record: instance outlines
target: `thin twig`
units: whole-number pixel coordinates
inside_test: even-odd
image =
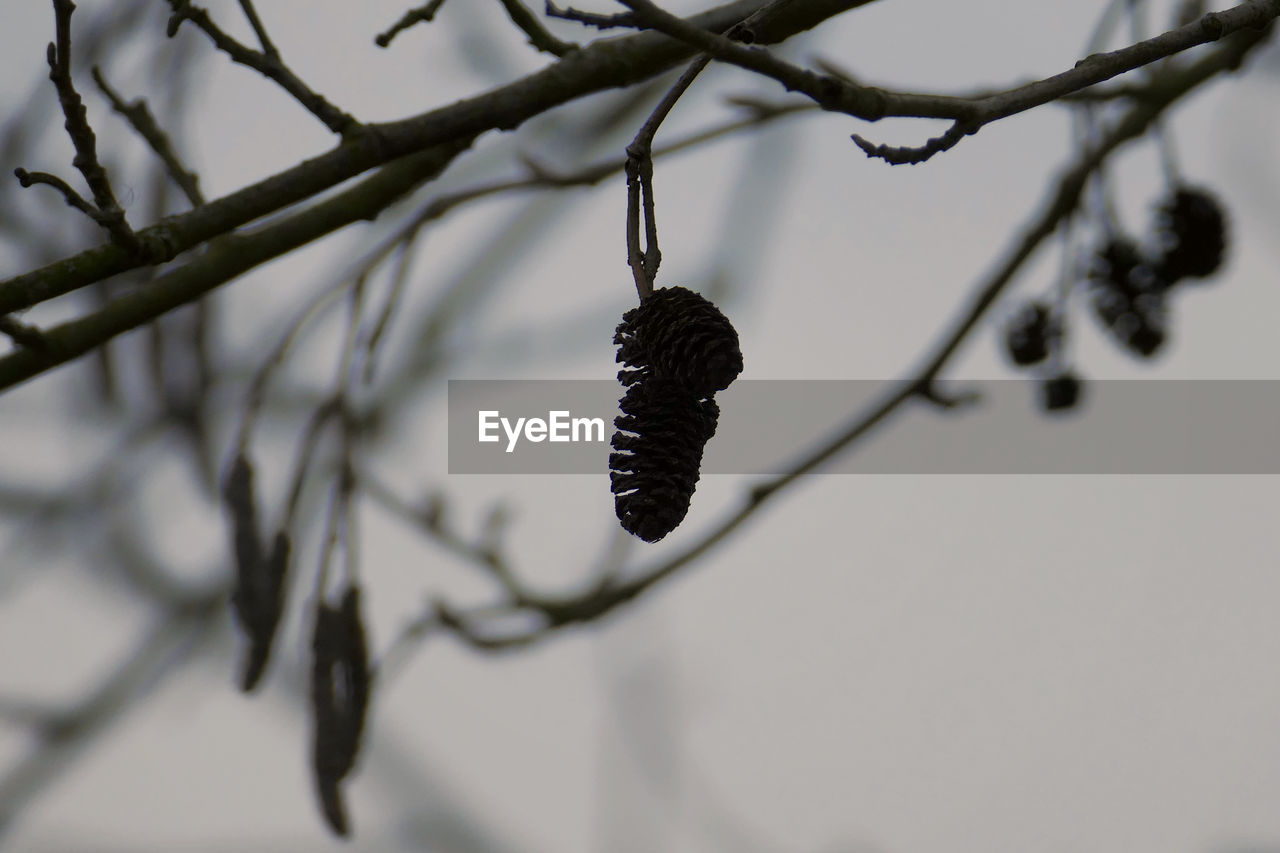
[[[279,59],[279,52],[271,40],[255,9],[252,0],[238,0],[245,16],[259,41],[262,52],[266,57]]]
[[[61,178],[46,172],[30,172],[20,167],[13,171],[21,186],[25,188],[39,184],[50,186],[61,194],[68,205],[80,211],[99,224],[106,226],[107,222],[104,215],[98,208],[78,194],[74,189]]]
[[[645,82],[688,58],[688,53],[651,34],[638,34],[587,46],[564,61],[474,97],[398,121],[370,125],[366,134],[357,134],[326,152],[189,212],[170,217],[138,233],[148,251],[143,258],[126,254],[114,245],[97,246],[0,281],[0,314],[21,310],[141,266],[166,261],[240,227],[308,199],[366,171],[445,142],[449,143],[497,128],[511,129],[555,106],[598,92]],[[777,42],[840,12],[867,4],[872,0],[839,0],[824,5],[813,14],[778,15],[756,37]],[[729,28],[748,11],[765,5],[762,0],[736,0],[728,5],[691,17],[692,22],[717,30]]]
[[[958,120],[943,134],[929,140],[925,145],[920,147],[875,145],[856,133],[850,137],[869,158],[882,159],[892,165],[914,165],[925,162],[936,154],[949,150],[959,143],[965,136],[976,132],[976,127]]]
[[[80,96],[74,87],[71,75],[71,16],[76,7],[72,0],[54,0],[56,41],[48,46],[47,61],[50,68],[49,78],[54,83],[65,120],[65,128],[77,152],[72,164],[82,173],[93,195],[98,214],[91,214],[93,220],[108,230],[112,240],[131,254],[137,254],[140,249],[139,240],[130,227],[111,187],[109,177],[97,157],[95,135],[87,119],[87,111]]]
[[[1280,14],[1280,3],[1275,0],[1249,0],[1223,12],[1209,13],[1193,23],[1112,52],[1090,54],[1072,68],[1057,75],[977,99],[944,95],[904,93],[857,85],[830,74],[819,74],[794,65],[761,48],[748,47],[670,14],[648,0],[618,0],[632,11],[639,23],[662,32],[718,59],[773,78],[790,90],[804,93],[825,109],[872,121],[892,116],[950,119],[965,126],[970,134],[989,123],[1044,104],[1190,48],[1240,31],[1262,29]]]
[[[642,300],[652,292],[653,284],[661,259],[657,236],[656,217],[652,183],[653,163],[651,152],[652,142],[658,128],[701,71],[710,63],[710,57],[705,55],[697,58],[689,65],[651,113],[626,149],[626,169],[628,194],[626,240],[629,264],[632,270],[638,297]],[[641,250],[639,222],[642,205],[644,213],[645,234],[644,247]]]
[[[415,505],[400,497],[397,493],[368,471],[361,471],[358,478],[359,488],[386,510],[397,516],[452,553],[474,563],[493,578],[513,605],[524,607],[535,600],[517,577],[513,568],[503,556],[500,548],[489,542],[473,542],[460,534],[447,523],[438,498],[432,497],[419,505]]]
[[[112,104],[114,110],[125,118],[129,123],[143,138],[165,166],[168,175],[183,192],[193,207],[202,206],[205,200],[199,188],[198,174],[186,169],[174,151],[170,139],[151,114],[147,103],[143,98],[128,103],[106,81],[99,68],[95,66],[92,70],[93,79],[99,88]]]
[[[420,229],[414,229],[404,236],[399,245],[395,268],[383,305],[365,341],[365,355],[361,378],[361,383],[366,385],[372,382],[376,371],[378,356],[388,328],[400,305],[407,283],[414,248],[420,233]]]
[[[610,15],[584,12],[571,7],[565,8],[560,7],[550,0],[546,0],[545,11],[548,17],[572,21],[600,29],[607,29],[623,27],[635,27],[639,24],[637,17],[631,13],[622,13]]]
[[[275,82],[334,133],[347,135],[361,125],[354,117],[335,106],[308,86],[284,63],[263,31],[258,33],[260,40],[264,39],[264,51],[259,51],[249,48],[227,34],[214,23],[206,10],[186,0],[168,0],[172,11],[167,31],[170,38],[175,35],[183,21],[189,20],[206,34],[217,48],[227,54],[234,62],[251,68]],[[259,21],[254,27],[257,32],[261,25]],[[253,8],[249,6],[245,9],[247,15]],[[250,21],[257,21],[255,13]]]
[[[379,47],[386,48],[399,33],[421,22],[423,23],[430,22],[443,5],[446,0],[429,0],[429,2],[407,12],[394,24],[389,28],[375,37],[375,42]]]
[[[530,44],[539,50],[560,57],[580,49],[579,44],[562,41],[549,32],[533,13],[518,0],[500,0],[509,17],[514,24],[525,33]]]
[[[626,239],[628,258],[639,299],[643,300],[653,292],[653,285],[661,260],[661,254],[658,242],[653,184],[652,142],[660,125],[712,58],[708,53],[693,60],[651,113],[626,149],[627,200]],[[752,26],[773,7],[766,6],[744,21],[730,28],[725,37],[732,41],[754,41]],[[641,208],[644,216],[644,249],[641,248],[639,223]]]

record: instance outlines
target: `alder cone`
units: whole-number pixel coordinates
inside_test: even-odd
[[[1095,253],[1088,275],[1096,286],[1110,288],[1130,297],[1146,293],[1162,293],[1170,288],[1169,282],[1160,272],[1156,265],[1149,262],[1133,240],[1126,237],[1116,237],[1109,241]]]
[[[1158,293],[1146,293],[1133,296],[1111,288],[1099,288],[1094,294],[1093,304],[1096,315],[1114,339],[1135,355],[1149,359],[1162,347],[1166,339],[1167,313],[1164,297]]]
[[[616,360],[625,366],[618,376],[623,385],[630,385],[650,373],[680,383],[689,394],[699,398],[708,397],[728,387],[743,370],[743,359],[736,330],[715,305],[700,295],[684,287],[670,287],[656,290],[641,300],[639,306],[625,313],[615,332],[614,343],[620,345]]]
[[[1044,380],[1041,387],[1041,404],[1043,409],[1048,412],[1064,412],[1074,408],[1079,404],[1082,388],[1082,382],[1072,371],[1065,371]]]
[[[1044,360],[1049,354],[1050,340],[1054,332],[1050,308],[1042,302],[1036,301],[1025,304],[1011,320],[1005,330],[1005,340],[1006,350],[1013,363],[1018,366],[1031,366]]]
[[[651,375],[630,385],[620,402],[621,414],[615,418],[616,431],[611,442],[615,452],[610,455],[611,489],[615,497],[615,511],[624,529],[646,542],[656,542],[676,528],[686,516],[700,473],[700,466],[705,445],[715,433],[720,410],[713,399],[693,396],[681,382],[659,376]]]
[[[1162,275],[1171,282],[1187,278],[1201,278],[1210,276],[1221,268],[1226,248],[1226,218],[1222,205],[1212,193],[1200,188],[1181,186],[1160,207],[1157,214],[1157,228],[1163,251],[1158,267]]]
[[[1095,254],[1089,274],[1093,287],[1092,300],[1095,315],[1114,340],[1138,357],[1150,358],[1162,347],[1166,339],[1167,315],[1165,295],[1171,285],[1158,266],[1148,262],[1134,242],[1126,238],[1119,237],[1111,240]]]

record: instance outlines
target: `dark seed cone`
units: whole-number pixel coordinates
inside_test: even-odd
[[[1186,278],[1201,278],[1210,276],[1221,268],[1226,249],[1227,225],[1224,209],[1215,196],[1204,189],[1182,186],[1160,205],[1157,214],[1157,228],[1162,254],[1157,266],[1161,275],[1171,283]]]
[[[232,610],[249,643],[241,665],[240,685],[243,692],[251,692],[259,684],[269,661],[275,634],[283,611],[286,578],[292,544],[286,531],[279,531],[274,538],[270,553],[265,551],[258,523],[253,465],[242,451],[236,456],[223,484],[222,493],[231,516],[233,527],[233,547],[236,563],[236,584],[231,597]]]
[[[241,669],[241,690],[251,692],[260,682],[268,663],[279,623],[284,610],[285,584],[291,553],[291,537],[283,530],[276,533],[271,550],[255,584],[247,588],[252,590],[252,608],[248,617],[243,614],[245,597],[243,591],[237,610],[250,638],[250,644],[243,657]]]
[[[1052,377],[1045,379],[1041,387],[1041,404],[1043,409],[1048,412],[1057,412],[1066,411],[1074,408],[1078,405],[1082,389],[1082,382],[1075,374],[1069,371],[1065,371]]]
[[[1093,288],[1093,304],[1095,315],[1115,340],[1135,355],[1145,358],[1153,356],[1162,346],[1166,338],[1167,318],[1165,295],[1170,285],[1154,266],[1147,262],[1135,244],[1126,238],[1114,238],[1096,253],[1089,275]]]
[[[1027,302],[1011,320],[1005,330],[1005,339],[1006,351],[1015,365],[1026,366],[1037,364],[1047,358],[1054,331],[1050,309],[1044,302]]]
[[[1162,293],[1170,288],[1168,280],[1161,276],[1155,265],[1148,261],[1135,242],[1125,237],[1115,237],[1095,253],[1088,275],[1095,286],[1109,287],[1130,296],[1148,293]]]
[[[611,484],[617,515],[624,529],[646,542],[656,542],[676,528],[685,518],[697,483],[705,443],[715,434],[719,411],[713,399],[697,399],[679,382],[656,376],[649,376],[642,381],[631,384],[620,403],[621,414],[614,420],[617,430],[611,442],[615,452],[610,455]]]
[[[340,785],[355,767],[366,718],[371,679],[365,634],[359,610],[359,591],[355,586],[349,586],[340,607],[334,608],[322,600],[317,610],[312,642],[311,704],[313,723],[313,772],[322,812],[333,831],[341,837],[349,834],[349,823]]]
[[[1163,295],[1156,293],[1141,294],[1135,297],[1108,287],[1096,289],[1093,296],[1093,305],[1097,317],[1114,339],[1132,353],[1143,358],[1151,358],[1162,347],[1166,339],[1167,319],[1167,309]]]
[[[615,333],[614,342],[620,346],[616,361],[625,365],[618,378],[625,387],[648,373],[677,381],[696,397],[707,397],[727,387],[743,370],[743,360],[737,333],[729,321],[711,302],[683,286],[658,289],[642,300],[639,306],[625,313]]]

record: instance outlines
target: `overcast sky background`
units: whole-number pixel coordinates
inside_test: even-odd
[[[285,628],[270,685],[253,699],[232,690],[233,632],[77,761],[0,842],[17,851],[391,850],[500,851],[786,851],[790,853],[1105,853],[1280,850],[1280,687],[1275,476],[820,476],[797,486],[701,562],[609,619],[502,658],[484,658],[439,638],[424,646],[378,695],[361,772],[348,787],[356,839],[334,842],[318,819],[308,774],[307,727],[293,702],[305,646],[296,612]],[[936,124],[811,115],[656,165],[663,284],[699,286],[718,270],[729,291],[719,302],[739,330],[749,379],[895,379],[911,368],[1039,204],[1050,177],[1072,152],[1068,112],[1051,105],[991,126],[923,166],[893,168],[863,158],[848,134],[913,145],[940,131]],[[1236,77],[1202,90],[1171,120],[1183,172],[1221,194],[1231,214],[1230,266],[1218,282],[1180,295],[1169,350],[1152,364],[1131,363],[1079,313],[1074,360],[1086,378],[1277,379],[1280,116],[1274,108],[1280,57],[1274,46]],[[544,65],[492,3],[450,2],[435,23],[408,31],[386,52],[371,43],[406,4],[263,0],[258,8],[288,63],[312,86],[365,120],[400,118],[488,88],[487,50],[519,72]],[[507,341],[506,349],[467,350],[449,378],[607,378],[615,371],[612,326],[635,299],[622,238],[625,194],[621,178],[568,198],[558,228],[525,247],[516,282],[485,308],[467,340]],[[788,54],[830,58],[868,82],[904,89],[964,91],[1051,75],[1077,61],[1103,3],[880,1],[821,27]],[[509,478],[447,476],[440,393],[379,469],[405,495],[438,486],[472,525],[497,498],[516,508],[511,550],[532,582],[552,590],[578,581],[617,527],[605,477]],[[146,629],[147,613],[59,564],[17,565],[0,601],[0,691],[47,700],[73,699]],[[270,83],[218,56],[203,61],[182,149],[213,199],[328,149],[328,133]],[[383,516],[362,515],[368,606],[376,650],[437,590],[463,596],[485,589],[470,571]],[[105,447],[91,424],[69,422],[56,400],[70,387],[67,369],[0,397],[0,477],[56,476]],[[232,344],[248,347],[278,326],[299,293],[363,245],[357,228],[297,258],[270,265],[225,288]],[[181,475],[158,469],[138,474],[137,510],[165,521],[155,533],[179,572],[198,573],[226,549],[217,508],[165,511]],[[30,91],[53,103],[52,86],[36,87],[53,21],[48,2],[5,0],[0,35],[0,114],[26,109]],[[475,206],[428,235],[410,297],[425,301],[454,276],[462,259],[523,203]],[[658,140],[727,116],[726,94],[782,94],[777,86],[731,69],[701,80]],[[1140,233],[1161,186],[1154,147],[1130,145],[1113,170],[1126,223]],[[749,480],[720,475],[702,480],[685,526],[641,557],[676,550],[733,507]],[[1008,377],[991,322],[965,345],[948,378]],[[127,139],[84,76],[77,77],[105,152]],[[1059,267],[1056,247],[1045,248],[1012,297],[1048,291]],[[147,91],[134,49],[122,49],[108,69],[129,96]],[[42,161],[0,164],[71,173],[65,140]],[[29,744],[18,730],[2,732],[0,760],[18,760]],[[235,2],[206,4],[230,31],[244,32]],[[584,329],[552,340],[536,333],[580,313]],[[0,206],[28,204],[34,192],[0,181]],[[467,157],[511,157],[494,136]],[[110,3],[82,0],[77,17],[98,14]],[[191,51],[210,51],[202,36],[183,30]],[[763,181],[753,191],[742,180],[744,162]],[[1065,434],[1077,419],[1042,423]],[[5,275],[19,262],[0,252]]]

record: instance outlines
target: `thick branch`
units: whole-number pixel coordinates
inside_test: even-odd
[[[905,93],[858,85],[834,75],[821,74],[797,67],[760,48],[747,47],[667,13],[648,0],[618,0],[632,10],[640,23],[679,39],[723,61],[772,77],[789,89],[807,95],[825,109],[872,121],[891,116],[949,119],[957,123],[955,131],[932,149],[943,150],[986,124],[1036,107],[1190,48],[1244,30],[1258,30],[1280,15],[1280,0],[1248,0],[1224,12],[1207,14],[1198,20],[1164,34],[1109,53],[1094,54],[1080,61],[1071,69],[1048,78],[976,99],[955,96]],[[920,154],[932,153],[927,145]],[[901,162],[920,162],[907,157]]]
[[[78,357],[120,334],[143,325],[221,285],[260,264],[290,252],[353,222],[376,217],[384,208],[420,184],[436,176],[471,142],[437,146],[387,166],[355,187],[281,221],[246,234],[231,235],[216,243],[205,256],[154,280],[143,288],[126,294],[90,316],[45,330],[43,349],[21,349],[0,358],[0,388],[9,387]]]
[[[136,257],[111,244],[94,248],[28,273],[0,281],[0,314],[20,310],[145,264],[162,263],[209,240],[324,191],[367,170],[425,148],[497,129],[509,130],[554,107],[595,92],[630,86],[651,78],[688,59],[693,50],[658,33],[643,33],[625,38],[605,40],[572,53],[543,70],[483,94],[405,120],[371,126],[326,153],[192,211],[165,220],[138,233],[145,252]],[[873,0],[810,0],[794,4],[754,28],[757,41],[778,42],[841,12],[865,5]],[[766,4],[764,0],[737,0],[690,19],[699,27],[723,31]]]

